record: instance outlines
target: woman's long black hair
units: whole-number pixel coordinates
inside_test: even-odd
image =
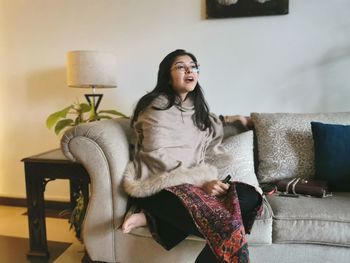
[[[150,92],[143,96],[138,102],[135,109],[131,122],[132,128],[135,121],[136,121],[139,115],[145,108],[151,104],[154,99],[161,95],[165,95],[168,99],[169,103],[164,109],[154,108],[160,110],[164,110],[168,109],[174,105],[177,97],[179,96],[172,87],[171,80],[171,76],[170,71],[173,64],[177,57],[186,55],[191,57],[194,62],[197,63],[196,57],[192,54],[181,49],[179,49],[172,52],[165,57],[162,61],[159,66],[157,81],[156,87]],[[200,130],[204,130],[211,127],[209,116],[209,108],[203,94],[201,87],[197,81],[197,84],[193,91],[189,92],[187,96],[193,100],[195,111],[193,118],[195,124]]]

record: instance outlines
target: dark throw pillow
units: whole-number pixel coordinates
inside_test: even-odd
[[[315,157],[315,165],[316,179],[325,180],[328,182],[330,191],[343,191],[350,192],[350,126],[348,125],[326,124],[318,122],[311,122],[312,133],[314,141]]]

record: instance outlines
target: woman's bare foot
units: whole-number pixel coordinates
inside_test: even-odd
[[[132,229],[143,226],[146,226],[147,223],[145,215],[143,212],[139,212],[141,213],[137,213],[133,214],[125,220],[122,226],[122,229],[123,233],[129,233]]]

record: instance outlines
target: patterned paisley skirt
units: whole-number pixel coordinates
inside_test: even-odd
[[[242,263],[249,262],[249,255],[248,246],[246,238],[246,232],[250,233],[251,228],[257,215],[261,213],[262,209],[261,204],[259,204],[243,225],[239,200],[237,194],[235,183],[233,183],[225,196],[220,198],[206,194],[201,188],[188,184],[181,185],[167,188],[165,190],[174,195],[179,199],[188,212],[197,228],[200,235],[206,239],[207,243],[220,262],[225,262],[234,263],[238,262]],[[177,234],[168,229],[166,234],[162,231],[158,231],[155,221],[152,223],[152,216],[146,213],[146,217],[149,222],[150,229],[154,239],[167,249],[170,249],[186,237],[186,235]],[[173,240],[164,242],[164,240],[169,240],[169,236]]]

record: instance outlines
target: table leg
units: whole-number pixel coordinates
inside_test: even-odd
[[[31,174],[31,165],[26,163],[25,168],[26,187],[27,199],[28,216],[29,232],[29,237],[30,249],[26,256],[33,256],[49,258],[49,253],[47,245],[46,225],[45,220],[44,188],[45,181],[42,177],[35,175]]]

